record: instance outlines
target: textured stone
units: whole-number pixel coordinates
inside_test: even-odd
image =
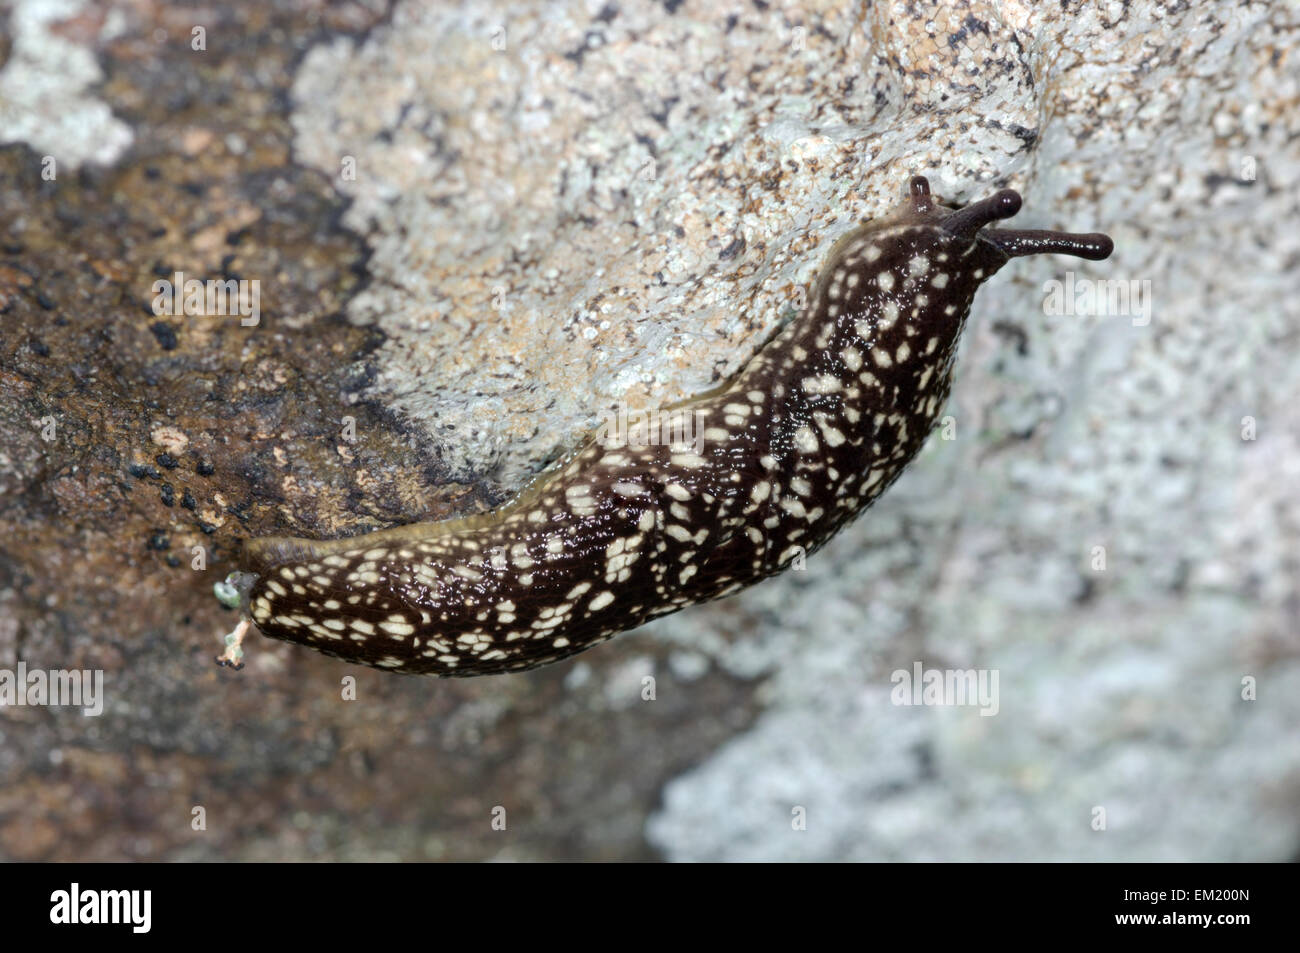
[[[0,715],[0,857],[30,859],[543,859],[1287,859],[1296,855],[1300,693],[1300,367],[1295,363],[1300,152],[1295,10],[1291,5],[755,2],[472,4],[231,3],[206,12],[207,52],[188,48],[196,13],[163,4],[13,3],[0,69],[0,349],[0,664],[103,667],[110,697],[102,718],[18,708]],[[1109,231],[1117,251],[1108,262],[1016,261],[979,294],[949,410],[953,422],[871,512],[795,573],[616,640],[570,664],[515,677],[454,683],[394,679],[257,639],[239,676],[211,666],[228,617],[209,598],[245,535],[332,535],[486,508],[517,487],[608,409],[651,407],[707,388],[740,366],[780,323],[840,233],[894,205],[915,172],[954,202],[1010,185],[1026,195],[1016,225]],[[150,281],[174,270],[260,278],[266,284],[263,326],[146,314]],[[891,705],[891,673],[914,664],[999,671],[1000,713]],[[1151,281],[1151,317],[1048,314],[1046,281],[1075,278]],[[40,185],[43,154],[81,170]],[[95,120],[41,124],[55,94],[68,116]],[[191,546],[210,546],[208,570],[189,569]],[[343,415],[357,418],[357,444],[338,438]],[[208,832],[190,829],[193,805],[208,808]],[[358,701],[339,699],[343,676],[357,676]],[[508,808],[508,832],[490,830],[493,807]],[[1259,701],[1240,700],[1245,675],[1258,678]],[[60,423],[53,443],[38,433],[47,415]]]

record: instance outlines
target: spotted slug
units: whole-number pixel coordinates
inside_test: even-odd
[[[1010,189],[958,209],[943,205],[920,175],[910,181],[910,196],[896,216],[856,227],[834,245],[803,309],[726,384],[668,409],[694,425],[692,444],[655,442],[647,434],[596,432],[499,510],[462,519],[414,524],[330,542],[286,537],[256,538],[245,547],[242,569],[227,582],[262,634],[313,648],[336,658],[398,672],[464,677],[524,670],[559,660],[683,607],[726,596],[782,571],[795,559],[815,552],[890,486],[921,448],[949,394],[956,348],[976,290],[1013,257],[1056,252],[1099,261],[1114,247],[1106,235],[985,228],[1018,212],[1022,197]],[[238,664],[244,621],[220,661]]]

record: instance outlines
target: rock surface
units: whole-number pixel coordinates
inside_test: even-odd
[[[98,719],[60,708],[0,708],[0,858],[119,859],[1291,859],[1300,845],[1300,652],[1300,269],[1300,71],[1294,54],[1300,17],[1288,4],[699,2],[409,3],[235,3],[195,13],[152,3],[13,0],[0,17],[0,477],[0,667],[103,669],[106,706]],[[259,638],[238,675],[210,663],[231,620],[210,598],[246,536],[282,532],[328,537],[491,507],[609,410],[650,408],[707,388],[741,366],[789,311],[840,233],[891,208],[915,172],[955,202],[1011,185],[1026,196],[1017,225],[1109,231],[1117,252],[1104,264],[1040,258],[1013,263],[977,298],[945,429],[875,508],[800,571],[613,641],[571,663],[511,678],[447,682],[392,678]],[[151,283],[174,273],[261,281],[262,321],[152,314]],[[923,667],[997,671],[999,711],[891,704],[892,674]],[[1132,295],[1120,313],[1055,308],[1051,280]]]

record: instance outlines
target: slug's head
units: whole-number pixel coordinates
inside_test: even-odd
[[[909,197],[899,213],[885,220],[867,223],[847,234],[832,250],[818,284],[816,301],[824,319],[855,327],[857,334],[894,353],[907,341],[904,353],[912,353],[917,340],[924,343],[923,353],[943,362],[954,347],[977,289],[1012,258],[1041,253],[1062,253],[1095,260],[1108,258],[1114,245],[1107,235],[989,228],[994,223],[1017,214],[1021,206],[1020,194],[1008,189],[961,208],[948,207],[931,194],[927,179],[918,175],[911,180]]]
[[[922,176],[914,176],[910,182],[910,197],[903,213],[896,221],[901,224],[909,220],[932,225],[939,230],[937,238],[950,238],[959,242],[974,243],[985,252],[982,258],[995,251],[1003,260],[1036,254],[1067,254],[1091,260],[1107,259],[1114,248],[1109,236],[1099,233],[1080,234],[1043,230],[985,229],[994,222],[1013,217],[1019,212],[1022,202],[1020,194],[1012,189],[1004,189],[987,198],[960,208],[945,207],[930,191],[928,180]]]

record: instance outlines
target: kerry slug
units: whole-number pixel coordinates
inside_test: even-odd
[[[961,208],[945,207],[919,175],[910,182],[910,198],[894,218],[857,227],[833,246],[805,308],[725,385],[669,409],[688,413],[699,426],[695,447],[648,442],[643,434],[595,434],[499,510],[462,519],[415,524],[331,542],[276,536],[246,545],[243,572],[230,575],[228,588],[264,635],[304,645],[345,660],[401,672],[466,677],[522,670],[563,659],[656,617],[727,595],[781,571],[796,557],[815,551],[887,489],[921,448],[949,394],[955,350],[976,289],[1013,257],[1057,252],[1100,261],[1114,246],[1107,235],[984,229],[1017,213],[1022,197],[1010,189]],[[218,661],[237,664],[247,620],[226,641],[234,647]]]

